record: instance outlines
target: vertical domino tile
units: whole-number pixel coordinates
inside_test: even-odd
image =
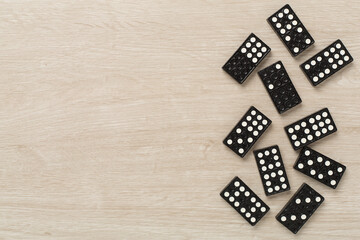
[[[289,190],[290,190],[290,186],[285,169],[282,159],[279,147],[275,145],[261,149],[253,151],[257,165],[262,182],[264,189],[266,195],[268,196],[283,192]]]
[[[258,74],[262,81],[265,87],[277,110],[280,114],[296,106],[302,102],[302,101],[294,86],[283,65],[281,61],[275,63],[258,72]]]

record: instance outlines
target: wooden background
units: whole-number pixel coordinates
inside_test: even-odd
[[[0,239],[265,239],[360,239],[359,135],[360,101],[359,61],[360,57],[359,28],[360,3],[356,0],[338,1],[265,1],[160,0],[148,1],[52,1],[48,0],[26,1],[1,1],[0,8]],[[254,105],[274,121],[272,126],[256,144],[254,149],[276,144],[280,145],[292,190],[272,197],[265,197],[252,153],[241,159],[222,144],[222,140],[250,105]],[[298,153],[292,149],[282,127],[323,107],[329,108],[339,129],[337,133],[312,145],[317,150],[347,165],[347,170],[338,188],[333,190],[295,171],[292,167]],[[220,68],[250,33],[254,32],[272,48],[272,52],[261,64],[257,71],[278,60],[282,60],[303,101],[301,105],[281,116],[277,113],[258,76],[254,74],[241,86]],[[355,60],[351,65],[314,89],[297,65],[339,38],[345,43]],[[315,45],[294,60],[265,20],[286,3],[290,3],[316,41]],[[296,237],[273,218],[303,182],[307,182],[327,199]],[[272,208],[256,227],[251,226],[219,196],[219,192],[237,174]]]

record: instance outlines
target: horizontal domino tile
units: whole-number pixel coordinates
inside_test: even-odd
[[[283,225],[295,234],[297,233],[313,214],[322,203],[324,201],[324,197],[322,196],[312,188],[308,185],[305,182],[287,203],[281,211],[277,214],[276,219]]]
[[[309,47],[315,42],[314,40],[303,24],[290,6],[291,5],[286,4],[286,5],[272,15],[267,19],[268,22],[290,52],[293,57],[298,55]]]
[[[283,192],[289,190],[290,190],[290,186],[282,159],[279,147],[276,145],[265,148],[253,151],[259,172],[263,185],[265,193],[268,196]]]
[[[246,154],[266,130],[270,125],[272,121],[254,107],[252,106],[235,126],[225,139],[223,141],[224,144],[241,157],[244,157]]]
[[[265,87],[277,110],[280,114],[296,106],[302,102],[302,101],[294,86],[283,65],[281,61],[275,63],[258,72],[258,74],[262,81]]]
[[[304,147],[301,151],[297,160],[294,165],[295,169],[316,180],[330,187],[335,189],[339,183],[346,169],[344,165],[339,163],[320,153],[308,147]]]
[[[340,40],[336,40],[336,41],[300,65],[300,67],[307,77],[311,83],[315,86],[319,84],[346,66],[354,60],[344,45]]]
[[[289,125],[284,128],[293,148],[296,150],[302,148],[302,147],[321,139],[337,131],[337,128],[329,111],[326,107],[308,116]]]
[[[268,212],[270,208],[238,177],[235,177],[223,190],[219,195],[238,212],[246,221],[253,226],[256,225],[259,220]]]
[[[251,33],[245,41],[241,45],[239,48],[233,55],[225,64],[222,68],[225,71],[237,81],[241,84],[245,81],[248,77],[260,63],[271,50],[262,40],[258,38],[255,34]]]

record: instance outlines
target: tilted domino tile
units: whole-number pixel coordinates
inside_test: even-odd
[[[245,114],[228,135],[222,142],[241,157],[244,157],[246,154],[266,130],[270,125],[272,121],[254,107],[252,106]]]
[[[276,145],[253,151],[262,182],[266,196],[272,195],[286,191],[291,189],[289,184],[284,165],[282,159],[279,147]]]
[[[295,169],[316,180],[334,189],[336,188],[342,177],[346,169],[345,166],[314,150],[308,147],[304,147],[301,151],[297,160],[294,166]]]
[[[281,61],[275,63],[258,72],[258,76],[259,75],[265,87],[275,106],[277,110],[280,114],[284,112],[301,103],[302,101],[294,86],[285,69]]]
[[[225,71],[237,81],[242,84],[247,78],[260,63],[271,50],[263,41],[258,38],[255,34],[251,33],[249,36],[242,44],[239,48],[233,55],[225,64],[222,68]]]
[[[322,203],[324,201],[324,197],[322,196],[312,188],[308,185],[305,182],[287,203],[281,211],[277,214],[276,219],[293,233],[296,234],[312,215]]]
[[[287,48],[293,57],[298,55],[309,47],[315,42],[314,40],[300,20],[290,6],[287,4],[267,19],[268,22]]]
[[[300,65],[300,67],[307,77],[311,83],[315,86],[319,84],[346,66],[354,60],[344,45],[340,40],[336,40],[336,41]]]
[[[292,145],[295,150],[302,148],[302,147],[321,139],[337,131],[337,128],[332,118],[328,109],[324,108],[308,116],[289,125],[284,128],[287,135]]]
[[[243,181],[236,176],[223,190],[219,195],[232,206],[241,216],[253,226],[256,225],[259,220],[268,212],[270,208],[247,186]]]

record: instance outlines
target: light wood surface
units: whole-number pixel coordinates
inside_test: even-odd
[[[359,58],[360,60],[359,23],[360,2],[356,0],[338,1],[212,1],[208,0],[180,1],[53,1],[40,0],[36,1],[0,1],[0,136],[0,239],[269,239],[360,239],[359,133],[360,103]],[[274,122],[253,149],[279,144],[282,153],[292,190],[272,197],[265,197],[252,153],[241,159],[222,144],[222,140],[251,104],[255,105]],[[333,190],[295,171],[292,167],[298,153],[292,149],[283,130],[286,125],[323,107],[329,107],[338,127],[338,132],[312,145],[315,149],[347,166],[347,170],[338,188]],[[257,71],[278,60],[282,60],[303,101],[301,105],[281,116],[277,113],[258,76],[254,74],[241,86],[220,68],[250,33],[254,32],[272,48],[271,54],[261,63]],[[297,66],[338,38],[344,42],[355,60],[351,65],[314,89]],[[266,21],[268,17],[286,3],[290,4],[315,39],[315,45],[296,58],[292,58]],[[274,217],[303,182],[307,182],[326,198],[325,202],[296,236],[276,221]],[[271,211],[253,228],[219,196],[219,192],[235,175],[239,176],[271,207]]]

